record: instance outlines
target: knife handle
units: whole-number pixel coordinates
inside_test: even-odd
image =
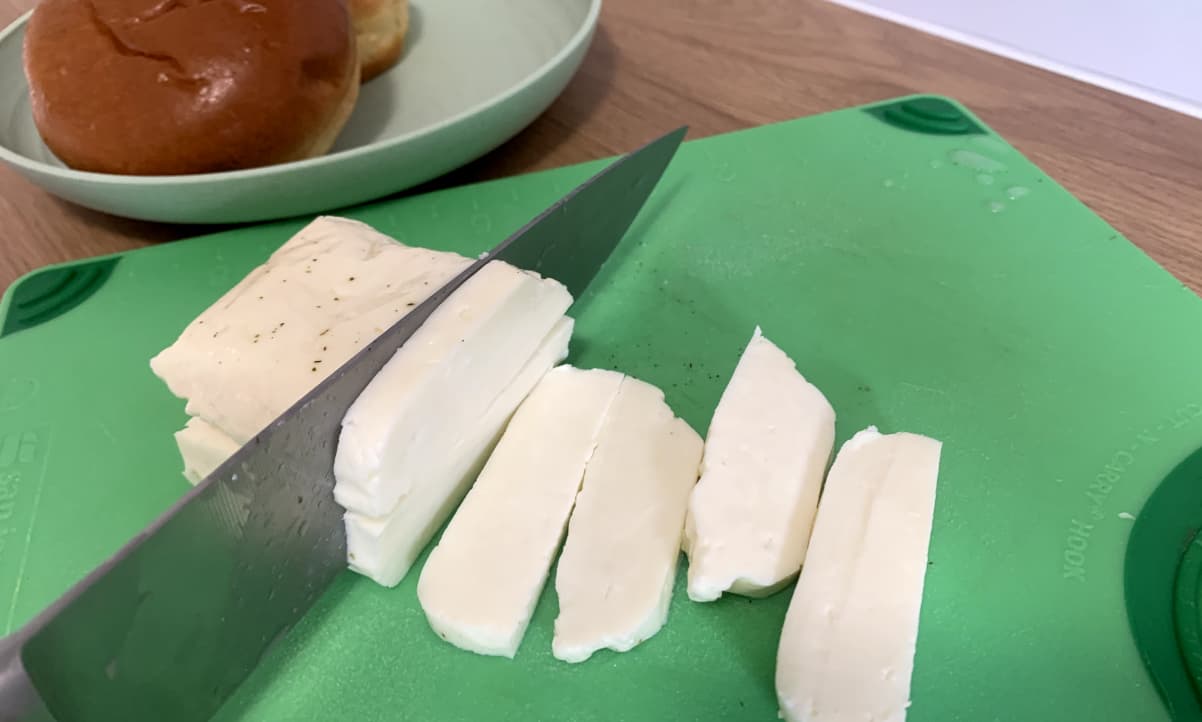
[[[0,722],[58,722],[46,707],[43,699],[25,670],[21,655],[23,640],[17,634],[0,639]]]

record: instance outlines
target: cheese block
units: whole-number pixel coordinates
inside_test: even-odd
[[[496,444],[514,411],[547,372],[566,358],[573,325],[572,319],[563,317],[515,378],[478,418],[466,426],[451,450],[427,468],[419,484],[387,516],[372,518],[351,511],[344,515],[350,568],[387,587],[395,586],[404,578],[422,550],[460,502]]]
[[[820,501],[807,556],[785,617],[779,644],[775,681],[782,716],[790,722],[834,722],[867,720],[902,722],[906,716],[935,501],[941,442],[908,432],[883,435],[870,426],[844,444],[835,458]]]
[[[481,269],[449,297],[367,385],[344,416],[335,457],[335,500],[346,509],[372,518],[389,514],[401,499],[414,490],[428,470],[445,459],[462,430],[477,421],[515,376],[559,321],[573,300],[561,283],[495,260]]]
[[[173,394],[187,401],[185,412],[210,424],[241,446],[349,358],[473,262],[462,255],[406,246],[358,221],[334,217],[319,217],[303,228],[185,327],[178,339],[150,360],[151,370],[163,380]]]
[[[513,657],[518,649],[562,539],[588,460],[592,455],[607,412],[623,378],[618,372],[560,366],[544,376],[513,416],[491,456],[427,559],[419,578],[417,595],[431,628],[445,640],[458,647],[481,654]]]
[[[665,624],[676,572],[687,502],[698,475],[703,443],[698,434],[670,411],[659,388],[630,377],[625,377],[611,406],[583,481],[557,568],[555,588],[559,599],[559,614],[555,621],[552,650],[556,659],[581,663],[601,648],[625,652],[654,635]]]
[[[239,449],[240,445],[218,428],[198,417],[191,417],[185,427],[174,435],[184,463],[184,476],[192,485],[196,485]]]
[[[821,487],[834,444],[836,414],[824,395],[798,372],[793,361],[756,328],[718,404],[706,437],[700,478],[692,494],[685,526],[684,548],[689,558],[687,590],[692,601],[715,601],[726,591],[754,597],[769,595],[794,580],[804,559]]]

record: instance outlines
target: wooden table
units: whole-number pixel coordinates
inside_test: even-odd
[[[694,138],[915,92],[943,93],[961,100],[1059,182],[1198,293],[1202,287],[1202,121],[815,0],[606,0],[598,35],[577,78],[543,116],[503,148],[431,185],[443,186],[584,161],[627,151],[670,123],[688,122]],[[0,168],[0,288],[6,288],[18,275],[43,264],[144,246],[196,234],[208,229],[137,222],[109,217],[58,201],[5,168]],[[35,0],[0,0],[0,26],[34,6]]]

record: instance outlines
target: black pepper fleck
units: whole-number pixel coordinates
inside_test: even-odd
[[[327,328],[319,333],[319,336],[323,336],[327,334],[328,333],[330,329]]]

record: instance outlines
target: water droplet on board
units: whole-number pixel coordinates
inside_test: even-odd
[[[1030,194],[1030,189],[1022,186],[1012,186],[1005,191],[1009,199],[1016,200]]]
[[[894,179],[885,179],[883,182],[883,186],[887,188],[891,188],[896,185]]]
[[[963,149],[956,149],[949,153],[950,160],[956,165],[985,173],[995,173],[1007,170],[1006,166],[998,161],[971,150]]]
[[[978,174],[976,178],[977,182],[983,185],[991,185],[995,182],[993,176],[985,173],[980,173],[982,174]]]
[[[1005,204],[1000,201],[990,201],[987,205],[990,212],[995,214],[1000,213],[1005,209]]]
[[[929,166],[934,169],[937,169],[943,166],[943,162],[937,159],[934,159],[929,162]]]

